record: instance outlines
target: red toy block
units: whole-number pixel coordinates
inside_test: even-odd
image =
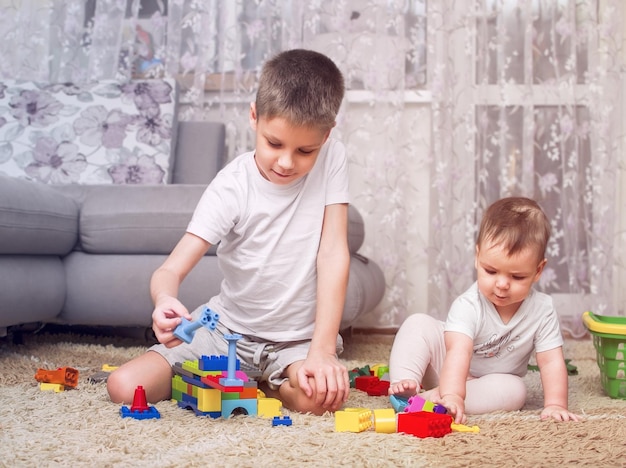
[[[149,407],[147,403],[147,399],[146,395],[145,390],[142,386],[138,386],[135,390],[134,395],[133,402],[130,408],[131,412],[140,411],[140,412],[149,410]]]
[[[453,420],[451,416],[446,414],[441,414],[430,412],[421,411],[409,413],[398,413],[398,432],[410,434],[420,438],[433,437],[442,437],[452,431],[451,426]]]
[[[78,382],[79,370],[69,367],[62,367],[55,370],[38,369],[35,375],[35,378],[38,382],[58,384],[73,388],[77,386]]]
[[[355,388],[362,391],[367,391],[367,389],[373,385],[376,385],[380,380],[378,377],[370,375],[366,375],[362,376],[355,377]]]
[[[369,396],[384,396],[388,395],[388,391],[390,386],[390,381],[380,380],[377,382],[373,383],[365,390]]]

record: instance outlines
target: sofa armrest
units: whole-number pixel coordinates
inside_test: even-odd
[[[78,230],[79,208],[77,203],[72,199],[58,192],[50,186],[29,181],[0,175],[0,254],[57,255],[64,255],[71,251],[77,240]]]

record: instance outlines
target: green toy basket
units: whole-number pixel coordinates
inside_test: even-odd
[[[604,316],[594,314],[587,310],[582,317],[583,322],[593,337],[593,343],[596,350],[597,363],[600,369],[601,379],[603,389],[611,398],[626,399],[626,317]]]

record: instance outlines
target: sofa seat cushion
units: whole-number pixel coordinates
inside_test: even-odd
[[[81,210],[79,228],[80,248],[85,252],[103,254],[169,254],[185,232],[194,210],[206,186],[202,185],[162,185],[160,186],[99,186],[89,187],[81,195],[84,199]]]
[[[64,255],[70,252],[77,243],[79,211],[79,206],[74,200],[46,185],[0,175],[0,254],[55,255]]]

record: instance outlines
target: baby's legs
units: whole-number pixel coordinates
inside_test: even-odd
[[[497,411],[513,411],[521,409],[524,405],[526,400],[526,386],[521,378],[515,375],[507,374],[489,374],[482,377],[468,380],[466,386],[465,410],[467,414],[482,414]]]
[[[390,356],[389,367],[391,384],[390,393],[408,397],[418,392],[421,386],[426,389],[436,387],[439,382],[439,373],[445,357],[444,328],[444,323],[426,314],[412,314],[404,321],[395,337]]]
[[[172,368],[169,362],[159,353],[152,351],[148,352],[126,363],[111,373],[107,380],[107,389],[112,402],[129,404],[133,402],[135,389],[141,385],[145,389],[147,401],[153,403],[170,398],[171,394]]]

